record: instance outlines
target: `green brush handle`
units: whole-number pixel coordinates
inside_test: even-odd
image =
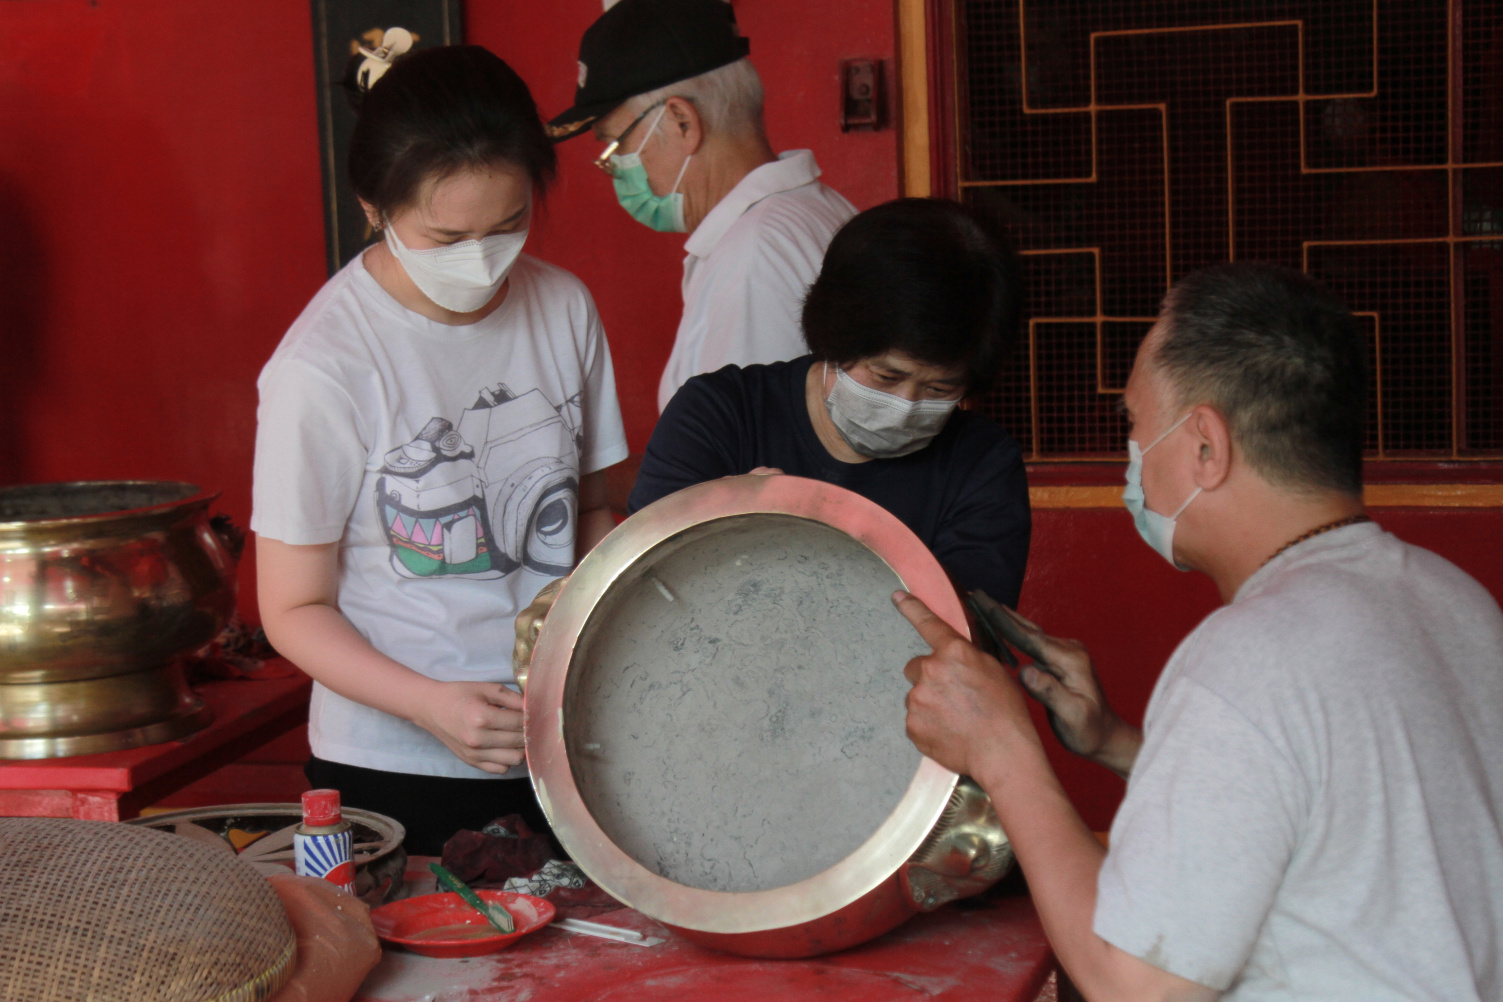
[[[470,888],[453,874],[438,863],[432,861],[429,865],[430,870],[444,887],[457,894],[469,905],[482,914],[495,929],[504,934],[511,934],[515,932],[515,925],[513,919],[504,907],[499,904],[487,904]],[[497,912],[503,920],[499,922]]]

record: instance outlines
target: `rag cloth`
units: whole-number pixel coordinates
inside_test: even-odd
[[[596,885],[571,861],[558,858],[549,837],[534,832],[520,815],[512,814],[492,821],[480,831],[460,830],[443,846],[442,865],[470,886],[523,893],[550,901],[560,918],[588,918],[621,908],[621,904]]]

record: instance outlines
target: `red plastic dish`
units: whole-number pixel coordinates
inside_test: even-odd
[[[477,889],[475,894],[488,903],[501,903],[513,917],[517,930],[511,934],[497,933],[483,917],[454,893],[437,893],[400,900],[375,908],[370,916],[378,937],[386,943],[400,946],[424,956],[446,958],[484,955],[504,949],[521,937],[545,926],[554,918],[555,910],[552,904],[537,897],[511,892]]]

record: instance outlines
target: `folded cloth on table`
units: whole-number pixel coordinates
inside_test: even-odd
[[[449,839],[443,848],[442,865],[468,884],[527,894],[548,900],[562,918],[586,918],[620,908],[621,904],[602,890],[571,861],[557,859],[549,838],[533,832],[520,815],[508,815],[493,821],[479,832],[462,830]]]

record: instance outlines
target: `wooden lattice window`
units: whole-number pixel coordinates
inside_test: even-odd
[[[980,404],[1014,432],[1033,461],[1120,459],[1126,430],[1115,406],[1136,347],[1169,283],[1195,268],[1227,259],[1261,259],[1299,268],[1329,284],[1357,313],[1369,332],[1373,373],[1368,444],[1370,459],[1482,460],[1503,458],[1503,0],[1303,0],[1299,3],[1258,0],[930,0],[927,77],[941,92],[930,95],[931,191],[957,196],[1005,220],[1025,257],[1032,318],[1025,343],[1006,380]]]

